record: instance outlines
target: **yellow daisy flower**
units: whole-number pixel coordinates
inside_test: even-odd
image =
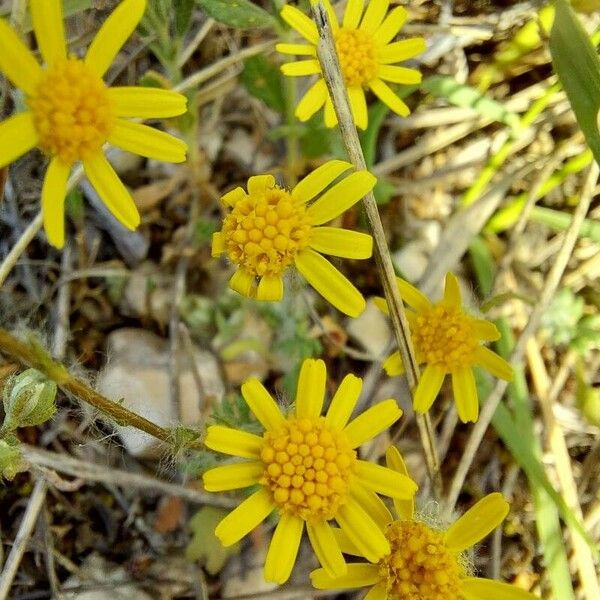
[[[277,186],[273,175],[256,175],[248,180],[247,191],[239,187],[221,197],[222,203],[232,211],[224,217],[222,230],[212,235],[212,256],[224,254],[238,267],[230,281],[230,287],[242,295],[264,301],[280,301],[283,296],[283,274],[292,264],[322,296],[341,311],[353,317],[357,316],[365,309],[365,301],[362,295],[321,253],[352,259],[366,259],[372,255],[372,237],[367,234],[335,227],[321,226],[344,213],[374,187],[377,179],[367,171],[352,172],[333,185],[335,180],[352,169],[352,165],[346,161],[332,160],[321,166],[301,180],[291,191]]]
[[[465,551],[480,541],[499,525],[509,512],[509,505],[500,493],[491,493],[478,502],[445,531],[431,525],[415,516],[413,500],[393,500],[397,514],[396,521],[389,512],[380,515],[378,522],[392,550],[380,560],[348,564],[346,574],[340,577],[333,577],[323,568],[313,571],[310,578],[317,589],[341,589],[373,586],[363,600],[534,600],[537,596],[511,585],[488,579],[473,577]],[[387,465],[397,473],[408,476],[402,457],[396,448],[390,447],[387,453]],[[351,555],[362,556],[360,551],[342,530],[335,529],[334,533],[344,553]]]
[[[34,147],[40,148],[51,159],[44,180],[41,198],[45,231],[51,244],[59,248],[64,245],[64,201],[68,176],[74,163],[82,160],[86,176],[113,214],[131,231],[140,223],[139,213],[129,193],[103,154],[102,147],[106,142],[142,156],[170,162],[185,161],[186,144],[177,138],[144,125],[125,120],[130,117],[147,118],[173,117],[186,111],[186,97],[171,91],[138,87],[107,87],[102,78],[113,60],[142,17],[146,6],[146,0],[123,0],[107,19],[96,35],[83,59],[67,54],[62,16],[62,2],[58,0],[30,0],[30,8],[33,27],[44,64],[40,66],[33,55],[4,20],[0,19],[0,72],[25,93],[28,110],[14,115],[0,124],[0,167],[6,166]]]
[[[389,0],[370,0],[364,10],[365,0],[348,0],[341,27],[328,0],[324,0],[331,24],[341,69],[347,89],[354,121],[358,128],[367,129],[368,119],[365,91],[370,90],[393,111],[402,116],[407,116],[410,112],[408,107],[386,82],[409,85],[420,83],[421,75],[417,70],[399,66],[394,64],[414,57],[425,50],[425,40],[420,37],[391,42],[406,22],[407,12],[403,7],[397,6],[388,13]],[[281,17],[309,43],[296,44],[280,43],[275,47],[281,54],[304,56],[302,60],[281,65],[282,72],[288,76],[322,75],[317,55],[318,33],[315,23],[298,9],[288,4],[281,11]],[[306,121],[324,106],[325,123],[328,128],[337,125],[337,117],[323,77],[319,77],[298,104],[295,114],[299,120]]]
[[[426,364],[414,394],[414,411],[421,413],[427,412],[440,391],[444,379],[447,374],[452,375],[452,384],[458,415],[462,422],[477,421],[479,408],[476,384],[472,368],[478,363],[496,377],[507,380],[512,380],[512,368],[508,362],[480,343],[484,341],[495,341],[501,336],[494,324],[488,321],[472,317],[463,310],[458,282],[452,273],[446,275],[444,297],[440,302],[432,303],[417,289],[405,280],[397,278],[400,295],[410,308],[407,312],[416,358],[419,364]],[[400,375],[405,371],[398,350],[384,362],[384,368],[389,376]],[[384,298],[375,298],[377,305],[387,314],[388,308]]]
[[[208,428],[205,445],[212,450],[249,459],[211,469],[204,474],[205,489],[213,492],[238,489],[256,485],[261,486],[218,524],[215,533],[225,547],[236,543],[276,510],[279,518],[267,555],[264,570],[265,580],[282,583],[288,579],[294,564],[305,524],[310,542],[321,565],[332,576],[344,574],[347,567],[328,521],[334,520],[361,552],[375,562],[391,551],[389,543],[374,521],[386,508],[377,493],[404,500],[411,499],[418,487],[408,476],[357,458],[356,448],[385,430],[401,416],[402,412],[393,399],[380,402],[348,423],[362,388],[362,380],[352,375],[345,376],[325,415],[321,417],[326,387],[326,369],[324,361],[308,359],[303,362],[299,378],[294,412],[284,417],[275,401],[257,379],[246,380],[241,389],[244,399],[265,429],[262,436],[217,425]]]

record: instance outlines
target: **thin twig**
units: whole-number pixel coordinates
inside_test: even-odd
[[[579,204],[574,212],[572,222],[564,237],[562,245],[547,276],[545,285],[525,327],[510,357],[510,363],[516,363],[521,360],[528,341],[538,328],[541,318],[553,296],[560,282],[578,238],[580,228],[589,209],[599,172],[597,166],[594,162],[590,167],[581,194]],[[450,487],[446,504],[446,514],[451,514],[455,506],[461,491],[469,469],[500,401],[509,382],[499,380],[483,406],[479,419],[475,424],[468,440]]]
[[[408,383],[412,393],[417,385],[419,377],[419,369],[414,354],[409,327],[396,281],[396,278],[383,227],[374,195],[372,191],[364,197],[363,202],[375,244],[375,257],[389,308],[394,331],[405,369]],[[327,13],[323,4],[312,5],[313,16],[319,33],[317,52],[324,78],[335,108],[341,134],[349,157],[356,169],[365,170],[366,164],[357,131],[352,116]],[[437,492],[441,492],[441,482],[435,444],[432,430],[427,416],[417,416],[417,422],[421,436],[429,475]]]
[[[36,482],[28,502],[27,507],[17,533],[15,540],[0,577],[0,600],[6,600],[10,591],[11,586],[26,548],[39,514],[42,509],[47,489],[46,481],[40,477]]]

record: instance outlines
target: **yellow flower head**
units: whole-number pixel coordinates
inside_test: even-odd
[[[325,415],[321,416],[325,397],[326,369],[323,360],[304,360],[300,371],[294,413],[284,417],[274,400],[257,379],[247,380],[242,387],[242,396],[265,429],[262,436],[217,425],[208,428],[205,444],[210,449],[249,460],[214,468],[204,474],[205,490],[217,492],[257,485],[261,487],[221,521],[214,532],[225,546],[234,544],[256,527],[275,510],[280,518],[267,554],[264,571],[266,580],[282,583],[288,579],[294,564],[305,524],[310,542],[321,565],[331,577],[343,575],[347,567],[329,522],[334,519],[363,555],[376,562],[390,551],[390,544],[374,521],[387,510],[377,493],[408,501],[418,487],[407,475],[358,459],[356,448],[385,430],[401,416],[402,412],[393,399],[382,401],[348,423],[362,388],[362,380],[352,375],[346,376],[335,394]]]
[[[277,185],[272,175],[253,176],[248,180],[247,191],[239,187],[222,197],[222,203],[232,210],[225,216],[222,230],[213,235],[212,249],[213,257],[224,253],[238,268],[230,280],[230,287],[244,296],[267,301],[279,301],[283,296],[283,274],[288,267],[294,266],[322,296],[341,311],[354,317],[364,311],[365,301],[361,294],[321,253],[352,259],[366,259],[372,255],[372,237],[367,234],[339,228],[320,226],[337,217],[354,204],[373,188],[376,178],[367,171],[352,172],[333,185],[334,181],[353,168],[350,163],[333,159],[318,168],[303,179],[290,191]]]
[[[421,413],[428,411],[440,390],[446,374],[452,375],[452,384],[458,415],[462,422],[477,421],[479,407],[473,366],[479,364],[495,376],[507,380],[512,379],[512,366],[501,357],[481,344],[482,341],[495,341],[501,336],[494,324],[489,321],[475,318],[466,313],[461,304],[461,297],[457,279],[452,273],[446,275],[444,297],[440,302],[433,303],[407,281],[397,278],[400,295],[410,308],[407,312],[416,358],[419,364],[426,364],[414,394],[414,411]],[[404,369],[399,352],[394,352],[383,364],[389,376],[402,375]],[[378,297],[375,302],[387,314],[388,308],[384,299]]]
[[[129,193],[103,155],[102,148],[106,142],[142,156],[173,162],[185,161],[186,146],[181,140],[146,126],[126,120],[131,117],[146,118],[163,118],[183,114],[186,109],[186,97],[171,91],[137,87],[107,87],[102,78],[113,60],[142,17],[146,6],[146,0],[125,0],[119,4],[97,33],[83,59],[67,54],[60,0],[31,0],[30,5],[33,27],[44,64],[40,67],[32,54],[5,21],[0,18],[0,72],[25,93],[28,110],[17,114],[0,123],[0,167],[6,166],[37,145],[50,159],[42,190],[42,206],[45,230],[51,244],[60,248],[64,243],[64,201],[68,176],[74,163],[81,160],[87,177],[113,214],[129,229],[134,230],[140,222],[139,213]]]
[[[446,530],[441,530],[416,517],[412,500],[393,499],[397,515],[396,521],[389,512],[377,521],[390,545],[390,552],[376,562],[368,558],[367,562],[347,564],[347,573],[340,577],[333,577],[323,568],[313,571],[311,577],[313,585],[319,589],[340,589],[372,586],[363,600],[536,600],[534,595],[511,585],[487,579],[473,577],[470,572],[469,561],[465,559],[464,552],[480,541],[499,525],[509,512],[509,505],[500,493],[492,493],[482,499]],[[388,467],[401,474],[408,476],[402,457],[395,447],[391,447],[386,454]],[[360,549],[356,547],[343,530],[335,529],[334,534],[344,553],[362,557]]]
[[[388,13],[389,0],[370,0],[365,8],[365,0],[348,0],[341,27],[328,0],[324,0],[331,24],[341,70],[346,85],[354,121],[358,128],[367,129],[368,119],[365,91],[370,90],[393,111],[402,116],[407,116],[410,112],[407,106],[392,90],[386,82],[409,85],[419,83],[422,75],[416,70],[393,65],[418,55],[425,49],[425,39],[413,38],[392,42],[406,21],[407,13],[403,7],[396,7]],[[338,123],[332,101],[328,93],[317,56],[318,33],[314,22],[295,7],[286,4],[281,12],[281,17],[309,43],[297,44],[280,43],[275,48],[283,54],[304,56],[306,59],[282,65],[282,72],[289,76],[320,75],[319,79],[309,89],[298,105],[295,114],[302,121],[306,121],[324,106],[326,127],[333,127]]]

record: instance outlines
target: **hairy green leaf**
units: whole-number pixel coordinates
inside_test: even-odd
[[[241,75],[241,80],[249,93],[263,101],[271,109],[282,114],[285,112],[285,100],[282,76],[279,67],[272,61],[261,55],[257,55],[249,58],[244,63],[244,68]]]
[[[217,21],[230,26],[241,29],[272,26],[275,22],[274,18],[267,12],[249,0],[197,0],[198,4],[206,13]]]

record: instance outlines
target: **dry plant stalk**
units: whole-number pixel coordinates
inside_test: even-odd
[[[410,331],[403,304],[396,282],[396,276],[374,194],[370,192],[362,199],[374,241],[375,257],[389,309],[394,332],[405,369],[408,383],[412,394],[418,382],[419,376],[418,364],[415,358]],[[356,127],[354,123],[329,21],[324,5],[320,2],[312,5],[312,13],[319,35],[317,53],[323,76],[334,106],[345,147],[351,162],[359,171],[367,169]],[[428,414],[416,416],[425,456],[429,476],[438,495],[441,491],[442,485],[433,431]]]

